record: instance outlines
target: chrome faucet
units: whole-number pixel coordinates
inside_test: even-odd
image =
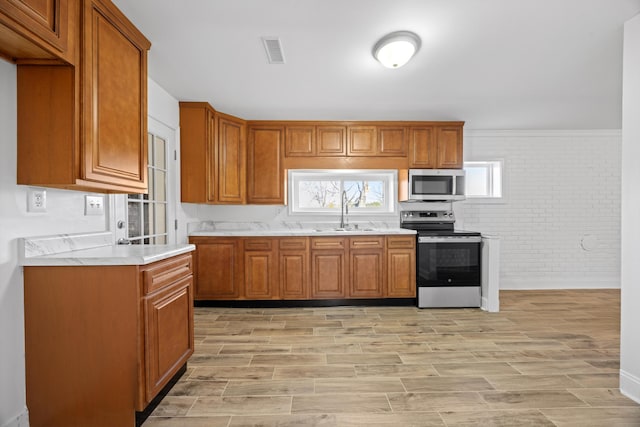
[[[347,195],[345,190],[344,189],[342,193],[341,208],[341,213],[340,228],[343,229],[348,225],[348,220],[346,217],[348,214],[348,200]]]

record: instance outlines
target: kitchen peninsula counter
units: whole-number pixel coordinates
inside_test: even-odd
[[[138,426],[155,408],[157,396],[166,394],[172,385],[186,371],[186,363],[194,349],[193,326],[193,245],[114,245],[114,236],[110,232],[21,238],[21,264],[24,268],[26,398],[33,425],[62,426]]]

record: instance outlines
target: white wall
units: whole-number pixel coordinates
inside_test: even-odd
[[[5,427],[27,426],[25,399],[23,280],[22,270],[18,265],[17,239],[26,236],[45,235],[91,231],[103,231],[107,229],[105,216],[84,216],[84,193],[47,189],[47,213],[26,213],[27,187],[16,185],[16,155],[17,151],[16,122],[16,66],[0,60],[0,133],[0,426]]]
[[[465,160],[504,160],[505,202],[500,204],[480,204],[468,200],[453,205],[460,228],[498,235],[501,240],[501,264],[500,289],[519,289],[619,287],[620,207],[620,153],[621,139],[619,131],[466,131],[465,136]]]
[[[625,24],[624,43],[623,87],[623,127],[622,150],[622,227],[621,298],[621,345],[620,388],[622,393],[640,403],[640,334],[637,329],[640,324],[640,265],[638,258],[640,251],[640,169],[637,164],[640,157],[640,14]]]

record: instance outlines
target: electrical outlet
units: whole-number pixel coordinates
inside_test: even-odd
[[[46,212],[46,190],[38,189],[29,189],[27,193],[27,212]]]
[[[104,215],[104,196],[93,196],[85,195],[85,216],[96,215]]]

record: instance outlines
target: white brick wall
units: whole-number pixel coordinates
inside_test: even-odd
[[[502,289],[570,288],[620,287],[620,195],[621,135],[619,131],[466,131],[464,139],[465,161],[504,159],[504,182],[505,204],[482,204],[469,201],[454,203],[458,228],[498,235],[501,240],[501,268],[500,281]],[[596,243],[591,250],[585,250],[580,243],[585,239]]]

